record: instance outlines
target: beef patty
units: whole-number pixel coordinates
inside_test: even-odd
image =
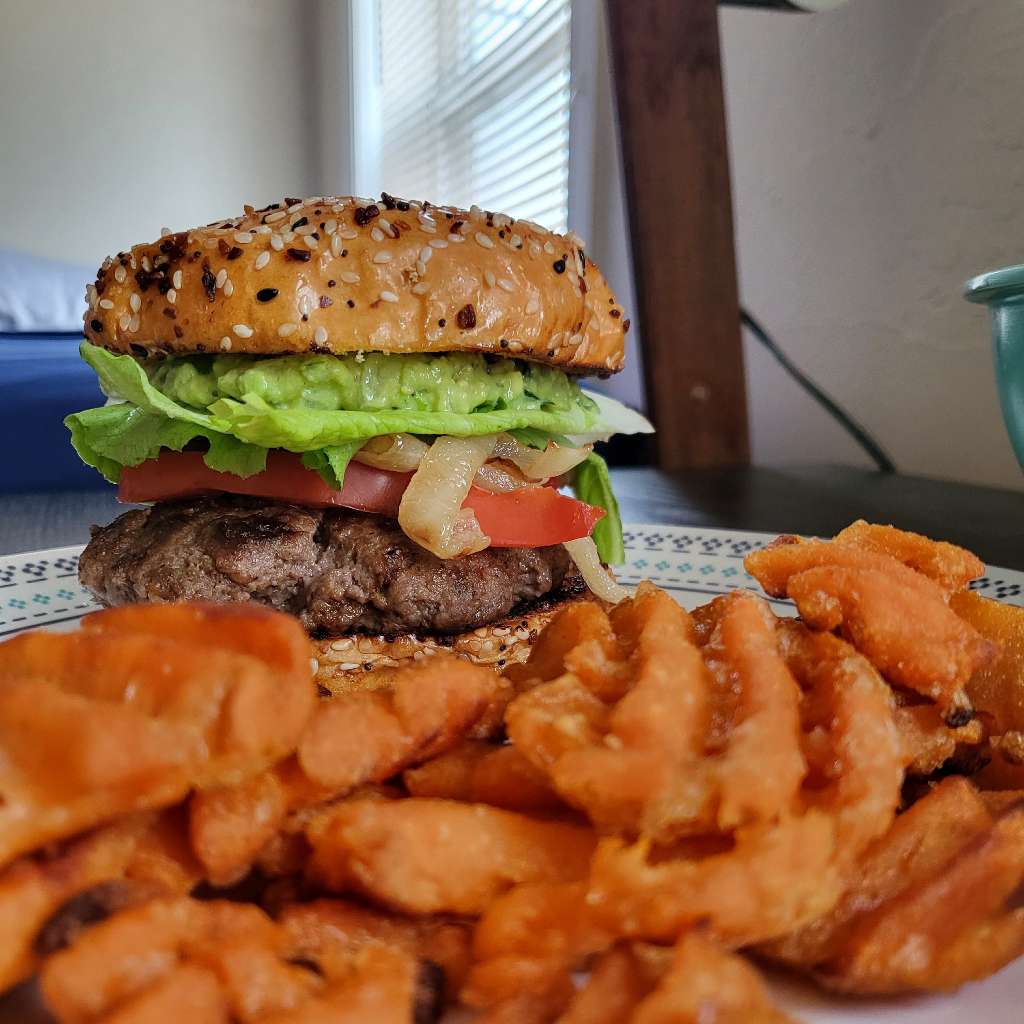
[[[314,637],[361,632],[390,636],[411,632],[457,633],[489,624],[542,597],[582,591],[584,584],[562,545],[533,549],[488,549],[453,560],[441,560],[409,540],[394,521],[381,516],[344,509],[313,509],[259,499],[221,494],[166,502],[126,513],[106,527],[96,528],[79,562],[80,581],[104,604],[115,605],[145,601],[199,600],[230,601],[255,600],[298,616]]]

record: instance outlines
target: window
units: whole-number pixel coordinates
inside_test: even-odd
[[[532,220],[558,232],[567,230],[568,209],[570,93],[570,0],[373,0],[356,8],[356,123],[357,187],[365,193],[383,188],[396,194],[465,206],[472,204]]]

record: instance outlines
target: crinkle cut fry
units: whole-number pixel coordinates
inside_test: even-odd
[[[350,955],[371,944],[392,947],[435,965],[442,971],[449,1002],[454,1002],[470,967],[471,957],[471,925],[463,919],[447,917],[403,917],[339,899],[320,899],[305,903],[295,903],[285,906],[278,918],[296,955],[316,960],[327,953]]]
[[[910,568],[934,580],[949,594],[964,590],[972,580],[981,577],[985,570],[984,563],[968,550],[946,542],[933,540],[922,535],[898,529],[890,525],[871,524],[859,519],[836,535],[835,542],[889,555]]]
[[[976,671],[967,684],[967,694],[977,710],[991,719],[993,733],[1000,735],[1015,732],[1024,732],[1024,609],[987,598],[969,591],[953,595],[950,606],[958,616],[1000,647],[1000,654],[994,661]]]
[[[812,809],[802,816],[786,818],[771,826],[753,826],[736,832],[734,849],[697,859],[685,857],[651,862],[649,844],[644,840],[629,846],[620,838],[603,838],[594,856],[589,881],[588,902],[595,919],[617,935],[653,941],[672,941],[697,923],[706,922],[711,935],[731,949],[781,936],[827,913],[840,893],[840,880],[836,865],[835,824],[827,814]]]
[[[493,672],[453,657],[435,656],[425,663],[397,673],[392,691],[360,691],[318,702],[300,740],[296,756],[259,776],[236,785],[195,794],[190,803],[190,827],[193,845],[212,882],[228,885],[245,873],[264,848],[282,828],[288,815],[316,804],[332,801],[367,783],[384,781],[408,766],[447,751],[486,711],[498,682]]]
[[[403,772],[403,781],[410,795],[415,796],[458,800],[471,803],[483,803],[502,808],[526,813],[558,811],[566,807],[545,776],[511,744],[496,744],[478,740],[465,740],[450,750]]]
[[[857,920],[837,957],[818,970],[817,977],[828,987],[861,994],[894,994],[912,991],[944,991],[991,974],[1024,952],[1024,909],[1013,902],[1024,881],[1024,801],[1001,813],[983,833],[972,838],[936,875],[899,893],[892,900]]]
[[[301,960],[286,931],[252,905],[179,899],[156,901],[124,912],[92,928],[74,946],[49,958],[41,976],[43,998],[61,1024],[91,1024],[109,1020],[132,1024],[169,1019],[152,1015],[178,1005],[179,1012],[196,1011],[188,1020],[243,1021],[253,1024],[303,1024],[320,1021],[345,1024],[371,1020],[385,1024],[406,1024],[413,1019],[436,1020],[437,990],[422,988],[423,973],[417,960],[400,950],[376,943],[350,953],[327,949],[314,961]]]
[[[594,920],[586,904],[586,883],[537,883],[520,885],[494,900],[480,918],[473,936],[474,964],[462,992],[462,1000],[466,1005],[479,1009],[501,1006],[526,993],[541,999],[559,992],[572,972],[581,968],[588,957],[607,948],[614,941],[614,935]]]
[[[308,868],[311,879],[333,892],[359,892],[388,908],[413,914],[438,913],[480,914],[496,896],[517,884],[532,881],[575,881],[585,878],[596,838],[588,828],[556,821],[543,821],[488,806],[411,797],[403,800],[352,800],[343,803],[306,831],[314,851]]]
[[[956,615],[938,595],[928,600],[888,574],[874,570],[824,566],[804,571],[789,579],[787,591],[796,604],[802,619],[812,628],[825,631],[837,630],[891,681],[928,696],[956,720],[971,709],[964,687],[973,674],[994,659],[999,649]]]
[[[154,606],[132,618],[147,625],[134,633],[103,627],[107,613],[97,613],[91,628],[68,634],[25,634],[0,645],[0,670],[6,681],[0,692],[0,745],[6,754],[0,769],[0,865],[35,846],[76,833],[134,811],[174,804],[191,788],[237,782],[259,772],[291,751],[314,699],[309,664],[289,676],[279,667],[233,649],[228,626],[220,630],[222,641],[205,646],[186,635],[162,634],[159,630],[179,625],[179,606]],[[261,610],[231,615],[229,622],[246,638],[250,613],[269,633],[309,648],[299,625],[285,616]],[[210,610],[205,606],[187,612],[200,638],[216,633],[204,618]]]

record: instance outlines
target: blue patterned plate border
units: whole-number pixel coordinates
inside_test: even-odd
[[[647,578],[671,592],[682,605],[691,608],[738,587],[759,592],[759,588],[743,567],[743,557],[773,540],[775,534],[659,525],[628,525],[625,530],[626,561],[616,572],[623,584],[634,585]],[[97,606],[77,580],[77,567],[80,545],[9,556],[0,565],[0,638],[40,626],[57,626],[72,623]],[[984,577],[974,582],[974,588],[983,594],[1024,608],[1024,573],[989,566]],[[779,613],[784,614],[790,606],[789,602],[772,600]]]

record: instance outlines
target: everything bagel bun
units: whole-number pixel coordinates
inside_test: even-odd
[[[533,223],[473,208],[469,211],[396,199],[386,194],[377,202],[351,197],[321,197],[300,201],[291,199],[201,228],[168,235],[106,260],[88,291],[84,333],[93,345],[138,356],[219,352],[259,354],[381,352],[478,352],[504,355],[550,364],[569,372],[610,374],[622,368],[628,323],[598,268],[585,256],[579,237],[549,233]]]
[[[607,607],[588,590],[580,593],[539,600],[525,612],[455,636],[419,636],[408,634],[393,639],[359,634],[313,641],[317,664],[316,682],[334,695],[389,687],[393,682],[395,671],[412,660],[419,660],[439,652],[446,652],[502,672],[513,665],[525,662],[538,635],[561,610],[579,601],[592,601]]]

